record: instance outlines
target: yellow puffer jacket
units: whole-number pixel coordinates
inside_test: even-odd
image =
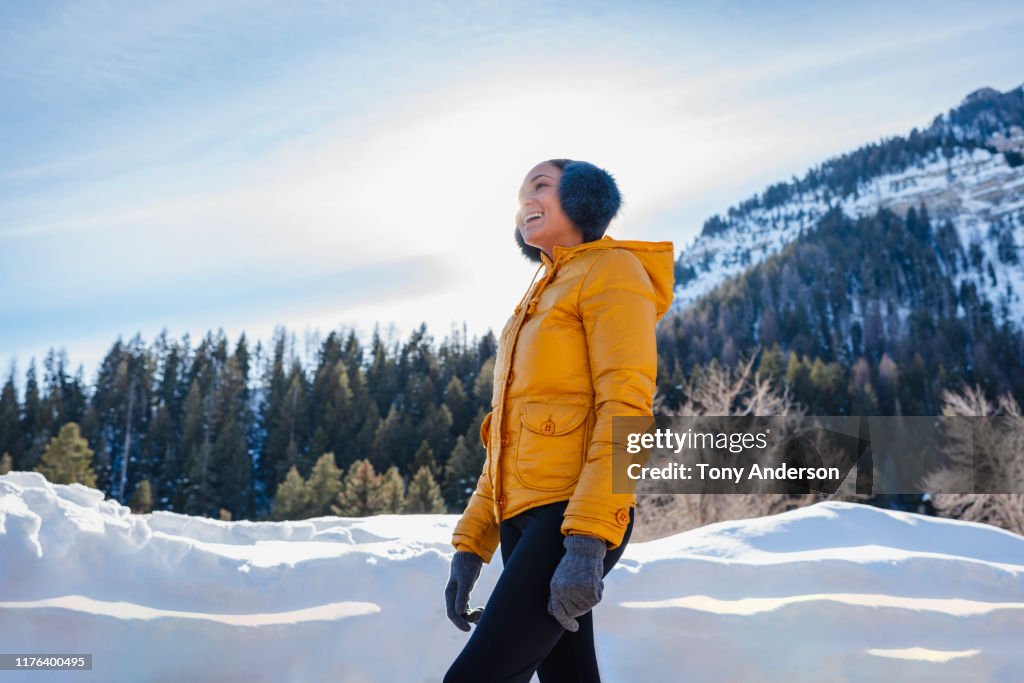
[[[544,276],[530,287],[502,330],[495,364],[492,409],[483,422],[480,435],[488,454],[474,492],[454,531],[452,543],[456,549],[473,552],[489,563],[499,543],[499,522],[535,506],[569,499],[561,529],[563,534],[584,534],[604,538],[610,550],[620,545],[629,521],[629,508],[636,505],[636,493],[612,494],[612,416],[651,416],[657,370],[655,326],[667,310],[674,296],[674,249],[671,241],[616,240],[607,235],[601,239],[571,247],[553,246],[553,261],[541,251]]]

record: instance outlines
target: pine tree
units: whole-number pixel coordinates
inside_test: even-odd
[[[473,392],[478,402],[486,405],[490,405],[492,398],[494,373],[495,369],[495,358],[492,356],[485,359],[480,368],[473,385]]]
[[[408,444],[416,435],[409,415],[402,410],[397,401],[392,403],[386,418],[381,421],[375,434],[370,459],[376,469],[383,470],[390,465],[404,460],[403,453],[409,451]]]
[[[214,429],[216,434],[212,447],[213,466],[217,474],[216,497],[219,504],[231,512],[233,517],[246,518],[251,515],[253,502],[252,475],[252,462],[250,458],[247,438],[249,415],[245,389],[247,380],[242,371],[242,360],[236,352],[228,360],[222,371],[214,403]]]
[[[386,411],[391,402],[391,397],[397,393],[398,387],[395,364],[388,354],[388,350],[384,341],[380,335],[379,325],[375,325],[371,343],[370,364],[366,372],[366,380],[369,393],[376,406],[378,416]]]
[[[179,437],[185,394],[189,386],[182,377],[182,371],[187,359],[187,334],[180,346],[176,340],[168,340],[166,330],[162,330],[155,341],[154,357],[159,369],[154,385],[152,417],[149,422],[146,433],[143,460],[150,479],[155,506],[159,509],[177,509],[172,502],[175,492],[179,491],[182,483],[184,468]]]
[[[282,417],[284,412],[284,397],[287,387],[287,379],[284,372],[285,335],[283,328],[276,328],[273,341],[273,354],[268,364],[263,382],[267,396],[261,407],[260,420],[265,434],[259,461],[259,475],[262,485],[268,496],[274,496],[279,481],[281,481],[280,472],[289,470],[286,465],[282,471],[287,449],[291,436]]]
[[[424,438],[414,456],[413,463],[413,471],[417,471],[422,467],[427,467],[432,477],[436,478],[438,471],[438,467],[432,449]]]
[[[772,382],[777,382],[782,373],[782,352],[779,343],[775,342],[771,347],[763,352],[760,358],[758,368],[758,374]]]
[[[469,448],[464,437],[460,436],[445,465],[443,488],[444,497],[456,508],[460,509],[465,506],[481,474],[486,456],[485,451],[481,448]]]
[[[209,436],[207,402],[201,394],[199,377],[192,382],[184,408],[182,444],[182,450],[184,458],[184,481],[179,493],[182,497],[180,510],[187,514],[211,516],[217,511],[215,490],[216,480],[216,473],[214,469]]]
[[[403,512],[410,514],[446,514],[446,506],[439,487],[429,469],[425,466],[419,468],[415,476],[411,479],[405,501]]]
[[[19,409],[14,381],[15,372],[12,364],[11,372],[0,393],[0,452],[9,453],[12,459],[12,467],[17,466],[21,467],[23,458],[24,449],[21,426],[19,422]]]
[[[186,488],[187,496],[184,509],[185,514],[212,517],[217,507],[216,491],[217,474],[213,467],[213,460],[211,443],[207,438],[200,442],[193,452],[189,454],[186,475],[188,484]]]
[[[46,431],[57,433],[57,427],[73,420],[66,415],[64,404],[64,388],[68,380],[63,363],[59,362],[56,351],[51,347],[47,352],[43,363],[44,375],[41,405],[41,425]]]
[[[39,465],[34,470],[44,475],[50,483],[68,484],[76,482],[96,488],[96,475],[92,468],[93,451],[89,447],[88,442],[82,437],[77,423],[69,422],[63,426],[55,437],[51,438],[44,451]]]
[[[117,374],[117,383],[123,404],[118,410],[123,410],[121,431],[120,454],[112,481],[111,494],[122,503],[128,502],[127,490],[135,474],[130,468],[141,452],[141,441],[139,437],[146,423],[146,408],[149,403],[151,380],[151,360],[140,335],[136,334],[129,343],[118,367]]]
[[[476,408],[465,393],[462,382],[457,376],[453,376],[445,389],[444,396],[444,402],[452,418],[452,424],[455,431],[460,432],[464,430],[467,424],[472,418]],[[414,468],[418,469],[418,465],[414,463]],[[436,471],[431,471],[432,475],[436,475]]]
[[[433,452],[440,453],[449,453],[454,446],[453,427],[453,420],[447,406],[443,403],[438,406],[431,406],[426,409],[426,419],[418,423],[419,427],[415,438],[424,439],[429,443]],[[414,471],[419,468],[412,465],[415,454],[408,446],[417,441],[410,441],[406,448],[407,459],[394,459],[393,463],[399,465],[403,471]]]
[[[879,398],[882,409],[888,411],[892,415],[900,415],[898,407],[899,400],[898,396],[900,381],[900,371],[898,366],[888,353],[884,352],[878,366],[878,380]]]
[[[871,371],[867,360],[862,355],[851,369],[848,383],[847,392],[850,397],[852,415],[876,415],[878,410],[877,397],[871,379]]]
[[[808,395],[808,389],[810,370],[810,363],[806,356],[800,357],[796,351],[790,351],[787,363],[787,368],[785,376],[785,381],[797,395]]]
[[[810,389],[818,407],[827,415],[843,414],[845,410],[845,398],[843,391],[847,383],[842,367],[837,363],[825,363],[819,358],[814,358],[809,375]]]
[[[307,485],[309,504],[309,515],[313,517],[325,516],[331,514],[331,508],[342,488],[341,473],[335,462],[334,452],[326,452],[316,461]]]
[[[364,419],[355,436],[351,446],[348,450],[349,454],[372,453],[374,448],[375,436],[381,426],[382,422],[375,402],[371,400],[367,406]],[[342,459],[337,462],[344,470],[359,458],[351,457],[351,459]]]
[[[279,478],[286,470],[282,467],[297,464],[301,472],[310,472],[313,463],[308,460],[308,454],[305,449],[308,444],[310,422],[308,408],[308,383],[299,359],[295,358],[292,363],[289,379],[282,403],[282,411],[279,417],[278,429],[287,435],[285,461],[277,467]]]
[[[130,508],[133,513],[142,514],[150,513],[153,508],[153,499],[150,481],[144,478],[135,488],[130,501]]]
[[[660,399],[660,405],[671,410],[675,410],[683,402],[683,388],[685,385],[685,378],[680,361],[676,358],[672,363],[672,370],[662,382],[656,395],[656,400]],[[659,357],[659,367],[662,361]],[[659,410],[656,414],[663,414]]]
[[[161,509],[170,504],[170,494],[180,485],[181,465],[179,458],[179,447],[174,430],[170,408],[161,398],[148,427],[145,440],[145,459],[147,463],[147,470],[151,472],[150,481],[154,498],[159,500]]]
[[[297,467],[293,465],[289,470],[283,482],[278,486],[274,503],[273,518],[279,521],[304,519],[308,517],[309,503],[308,487],[298,471]]]
[[[379,499],[382,477],[376,473],[370,461],[363,459],[352,463],[344,478],[342,489],[338,496],[336,505],[332,506],[332,511],[335,515],[349,517],[368,516],[376,514],[380,511],[381,504]]]
[[[95,468],[99,487],[122,503],[128,502],[128,493],[136,480],[150,476],[151,472],[139,472],[139,463],[143,459],[142,436],[146,433],[151,397],[153,362],[139,334],[126,343],[118,338],[104,357],[99,367],[92,401],[96,419],[96,432],[90,432],[94,438],[98,438]]]
[[[351,410],[352,393],[349,386],[348,369],[343,356],[341,341],[336,333],[332,331],[322,346],[320,352],[320,362],[312,385],[311,406],[316,425],[310,444],[310,453],[341,452],[347,445],[351,430],[348,420]]]
[[[287,375],[284,370],[286,359],[286,334],[282,328],[275,331],[275,345],[273,357],[265,383],[269,384],[269,394],[261,412],[261,420],[265,433],[259,460],[261,485],[268,495],[273,496],[277,485],[281,482],[292,465],[296,465],[301,473],[307,473],[313,468],[308,449],[311,423],[308,384],[301,362],[294,354],[294,349],[289,350],[290,365]]]
[[[22,410],[21,429],[24,451],[24,458],[18,469],[27,470],[34,468],[39,462],[40,457],[51,434],[40,431],[40,395],[35,363],[33,358],[26,373],[25,396]]]
[[[67,415],[64,405],[65,388],[68,382],[68,378],[63,366],[58,360],[58,356],[55,349],[51,348],[47,351],[43,364],[44,371],[39,403],[37,427],[41,434],[56,435],[61,425],[74,420]]]
[[[359,376],[362,370],[364,358],[363,357],[364,353],[355,329],[350,329],[345,342],[342,354],[353,390],[358,391],[363,384]]]
[[[907,374],[907,385],[919,407],[910,413],[916,415],[925,415],[934,414],[928,376],[924,360],[919,352],[915,352],[912,358],[910,368]]]
[[[349,397],[342,427],[343,432],[342,442],[339,448],[334,449],[336,463],[343,469],[363,454],[369,452],[372,442],[372,431],[365,443],[361,442],[361,430],[371,411],[376,409],[375,402],[371,400],[363,364],[363,351],[354,330],[349,333],[343,352],[343,360],[347,369]],[[380,413],[375,413],[378,422]]]
[[[399,514],[404,506],[405,486],[403,479],[397,467],[393,465],[383,474],[377,498],[379,502],[377,513]]]
[[[480,433],[485,419],[488,413],[487,409],[482,406],[461,436],[468,447],[478,455],[481,463],[486,456],[486,447]],[[435,480],[440,481],[443,475],[440,462],[436,471]],[[456,437],[452,448],[458,443],[458,437]]]

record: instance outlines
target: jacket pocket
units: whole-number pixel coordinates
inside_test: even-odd
[[[567,488],[576,482],[581,472],[587,449],[587,435],[586,422],[590,410],[589,406],[547,402],[524,402],[521,407],[520,416],[521,428],[516,449],[515,466],[517,475],[524,484],[532,489],[552,491]]]

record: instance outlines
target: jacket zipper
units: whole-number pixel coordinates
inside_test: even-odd
[[[504,447],[501,442],[504,413],[505,396],[508,385],[508,377],[512,364],[520,330],[526,316],[533,310],[533,306],[529,305],[523,310],[523,303],[528,297],[532,299],[539,295],[539,290],[550,281],[555,269],[553,264],[547,276],[538,283],[535,294],[534,287],[537,275],[543,265],[535,271],[526,292],[515,309],[517,317],[508,339],[509,348],[506,357],[506,362],[502,370],[498,401],[492,421],[496,419],[499,433],[497,443],[498,458],[492,458],[495,475],[492,479],[494,497],[492,502],[497,522],[502,520],[502,507],[497,503],[502,495],[501,459],[504,455]]]

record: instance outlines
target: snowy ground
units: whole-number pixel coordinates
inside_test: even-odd
[[[0,477],[0,653],[93,653],[93,672],[0,673],[0,681],[241,681],[438,682],[468,637],[445,620],[443,600],[455,515],[435,515],[328,518],[289,523],[222,522],[167,513],[138,516],[84,486],[50,486],[39,474],[13,473]],[[1024,538],[987,526],[884,511],[856,504],[826,503],[772,517],[718,524],[653,542],[632,544],[606,580],[605,599],[595,610],[599,656],[605,682],[642,681],[1020,681],[1024,672]],[[500,554],[484,570],[470,604],[484,604],[501,570]]]

